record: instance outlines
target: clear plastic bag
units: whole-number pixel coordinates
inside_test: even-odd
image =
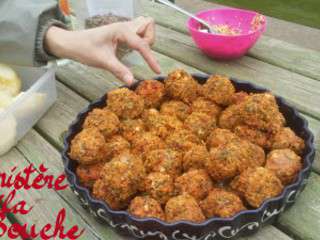
[[[134,0],[86,0],[88,9],[88,12],[90,16],[103,15],[105,14],[132,19],[136,16],[138,1]]]
[[[73,7],[76,17],[75,24],[74,28],[79,29],[87,29],[97,27],[114,23],[119,22],[128,21],[140,15],[141,7],[139,0],[79,0],[73,2]],[[126,55],[132,51],[126,46],[122,44],[118,47],[117,56],[122,59]]]
[[[138,16],[140,12],[140,5],[139,0],[79,0],[73,2],[73,7],[76,17],[76,28],[80,29],[96,27],[112,23],[130,20]]]

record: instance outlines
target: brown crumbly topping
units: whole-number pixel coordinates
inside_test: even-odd
[[[202,143],[200,139],[194,134],[190,131],[185,129],[181,129],[174,131],[172,134],[167,137],[166,142],[168,146],[175,149],[179,151],[186,151],[188,150],[196,144],[200,144]]]
[[[162,209],[160,204],[154,199],[148,196],[136,196],[131,202],[128,209],[128,212],[133,215],[140,218],[157,218],[163,220],[165,220],[165,215],[163,210]]]
[[[89,188],[92,188],[94,183],[100,176],[101,170],[105,163],[104,162],[100,162],[95,164],[89,165],[78,165],[76,169],[76,173],[79,178],[80,182],[85,186]]]
[[[216,119],[210,116],[205,113],[199,112],[193,112],[192,114],[187,117],[184,123],[184,127],[189,130],[199,138],[203,140],[205,140],[209,134],[212,129],[216,128]]]
[[[161,105],[161,111],[160,109],[161,114],[173,116],[175,116],[181,120],[182,121],[183,121],[190,115],[192,110],[191,109],[188,105],[181,101],[174,100],[170,100],[165,102]]]
[[[234,133],[227,129],[217,128],[212,131],[211,132],[207,139],[207,145],[208,149],[209,149],[221,146],[219,145],[224,145],[234,140],[238,140],[238,138]]]
[[[106,139],[114,134],[118,133],[120,122],[117,116],[117,115],[105,108],[103,109],[96,108],[88,114],[84,123],[83,127],[86,128],[94,127],[98,128],[105,138]]]
[[[179,152],[175,150],[167,148],[164,149],[158,149],[150,151],[148,151],[145,157],[145,165],[147,172],[157,172],[166,173],[170,175],[175,178],[182,174],[182,154]]]
[[[243,139],[245,139],[265,149],[269,149],[271,148],[272,140],[272,134],[268,133],[268,132],[257,129],[255,129],[245,125],[240,125],[236,127],[235,126],[234,132],[237,136]]]
[[[123,120],[120,124],[120,131],[121,135],[125,138],[130,142],[133,140],[136,134],[142,134],[146,130],[144,122],[143,123],[142,119],[126,119],[128,120]]]
[[[235,93],[235,89],[229,78],[224,76],[218,75],[212,75],[206,82],[203,86],[202,88],[202,92],[205,97],[218,104],[225,106],[229,105],[231,100],[232,95]]]
[[[288,185],[294,181],[297,175],[302,168],[302,166],[301,157],[296,154],[295,152],[290,149],[281,149],[277,150],[274,150],[269,153],[267,157],[266,168],[274,172],[284,185]]]
[[[117,89],[110,91],[107,95],[107,108],[109,109],[116,114],[119,118],[126,119],[133,119],[139,117],[144,109],[144,101],[142,97],[138,95],[134,92],[126,88],[119,88],[121,89]]]
[[[199,92],[199,84],[194,80],[192,76],[183,70],[177,70],[175,71],[170,73],[165,81],[165,86],[167,94],[174,99],[179,100],[180,100],[186,103],[190,103],[194,101],[197,97]]]
[[[175,179],[175,187],[178,193],[181,194],[186,193],[192,196],[197,200],[201,200],[205,198],[213,186],[212,180],[211,180],[209,176],[205,170],[201,169],[202,170],[189,170],[191,171],[185,173],[179,177]]]
[[[302,154],[303,151],[305,146],[304,145],[304,140],[296,135],[289,127],[285,127],[287,128],[283,128],[274,136],[272,145],[272,149],[284,149],[288,148],[292,150],[298,154]]]
[[[71,149],[69,155],[72,159],[77,161],[83,164],[91,164],[106,160],[108,155],[105,148],[105,143],[106,145],[105,139],[101,132],[95,126],[90,128],[84,128],[81,132],[77,134],[71,142]]]
[[[144,157],[144,154],[152,150],[158,149],[162,149],[166,147],[166,146],[163,140],[156,135],[150,132],[144,132],[144,133],[136,135],[134,137],[132,141],[132,152],[138,156],[140,156]]]
[[[258,208],[265,201],[270,198],[278,196],[283,190],[283,186],[281,182],[273,172],[267,169],[262,167],[257,167],[259,168],[249,169],[241,174],[240,176],[231,186],[242,193],[248,204],[255,208]]]
[[[183,159],[183,168],[185,172],[192,169],[205,169],[205,165],[209,158],[209,153],[207,149],[204,145],[193,145],[189,150],[185,152]]]
[[[201,201],[200,205],[203,211],[207,218],[216,217],[220,217],[224,218],[231,217],[240,212],[246,209],[243,204],[240,198],[235,194],[231,192],[227,191],[223,189],[216,188],[211,190],[207,198],[202,201]]]
[[[222,110],[220,106],[213,102],[204,98],[205,97],[199,97],[192,103],[191,108],[192,112],[199,112],[204,113],[215,119],[218,117]]]
[[[173,196],[174,196],[174,184],[173,179],[169,174],[158,172],[153,172],[148,175],[145,179],[144,184],[144,188],[145,192],[155,199],[161,204],[166,204],[167,201]]]
[[[135,91],[135,92],[139,95],[144,99],[145,107],[148,108],[152,108],[159,107],[162,101],[165,94],[165,91],[164,84],[159,81],[155,80],[146,80],[142,82],[141,82]]]
[[[204,216],[200,207],[196,200],[191,196],[187,194],[183,194],[176,197],[171,198],[167,203],[165,207],[166,220],[169,222],[184,221],[197,222],[197,223],[201,222],[205,220],[205,216]]]

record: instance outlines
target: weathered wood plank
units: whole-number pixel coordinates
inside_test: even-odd
[[[9,228],[12,224],[8,219],[9,218],[5,218],[2,222]],[[1,239],[6,240],[12,240],[12,238],[9,238],[6,231],[6,233],[3,233],[1,230],[1,234],[5,234],[2,236],[1,235]],[[23,238],[19,237],[15,239],[22,240],[22,239]],[[1,205],[0,207],[1,209]]]
[[[276,228],[272,226],[265,226],[265,227],[261,229],[258,233],[253,235],[249,237],[242,238],[239,240],[268,240],[272,239],[281,240],[291,240],[292,238],[285,234],[283,232]]]
[[[70,64],[63,66],[59,67],[57,71],[56,75],[63,83],[71,88],[87,99],[91,100],[96,99],[106,93],[106,91],[123,85],[123,83],[113,77],[112,73],[95,68],[89,67],[85,65],[74,62],[70,62]],[[63,89],[60,90],[64,91]]]
[[[267,17],[268,26],[266,30],[265,35],[290,43],[303,47],[315,50],[320,51],[320,44],[319,40],[320,36],[320,30],[318,29],[294,23],[271,17]],[[206,1],[192,0],[177,0],[176,3],[192,12],[196,12],[204,9],[208,9],[212,8],[221,7],[221,5]]]
[[[31,224],[36,224],[36,229],[41,229],[48,223],[55,223],[57,215],[61,208],[66,208],[66,215],[65,224],[66,228],[76,225],[78,225],[80,229],[84,228],[86,230],[81,239],[99,239],[89,226],[83,220],[77,213],[70,208],[68,204],[61,200],[57,193],[53,190],[46,189],[36,190],[32,189],[26,190],[23,189],[16,192],[16,196],[11,206],[15,205],[18,201],[25,200],[27,203],[27,208],[33,206],[33,208],[29,213],[25,215],[17,214],[15,216],[18,221],[22,223],[27,223],[29,228]],[[28,161],[24,157],[18,150],[14,148],[9,153],[4,156],[0,157],[1,164],[0,169],[1,172],[10,172],[13,167],[17,167],[16,173],[29,165]],[[11,190],[6,188],[2,188],[1,191],[2,193],[7,194],[11,192]],[[31,176],[30,180],[34,179],[34,176]],[[35,158],[35,155],[31,156]]]
[[[318,66],[320,65],[320,52],[300,47],[296,45],[272,38],[264,36],[251,50],[248,55],[250,56],[271,64],[282,67],[289,70],[303,75],[320,81],[320,71]]]
[[[288,230],[301,239],[306,240],[318,240],[320,235],[320,228],[319,230],[320,220],[319,216],[320,214],[320,176],[312,173],[305,190],[299,197],[297,201],[294,206],[284,213],[279,219],[279,223],[283,229]]]
[[[301,111],[307,113],[320,119],[320,106],[318,103],[320,100],[320,82],[272,65],[249,57],[243,57],[242,59],[229,62],[220,62],[214,61],[204,56],[198,49],[193,46],[190,37],[169,29],[161,27],[159,27],[157,41],[154,47],[155,50],[163,54],[208,73],[218,73],[239,78],[240,79],[247,80],[270,89],[275,93],[284,97]]]
[[[315,79],[320,81],[320,68],[318,67],[320,63],[320,52],[302,47],[294,44],[267,36],[263,36],[249,52],[247,55],[263,61],[289,70]],[[162,5],[145,0],[144,2],[143,0],[145,13],[154,17],[157,23],[164,26],[184,33],[188,32],[186,25],[187,17]],[[196,1],[195,6],[199,1]]]
[[[48,173],[57,176],[64,172],[64,169],[60,153],[41,136],[36,131],[32,130],[18,143],[17,147],[22,154],[31,162],[37,167],[40,166],[44,161],[46,166],[48,168]],[[82,218],[90,227],[95,234],[101,239],[113,239],[118,240],[122,239],[110,228],[106,225],[98,222],[96,220],[89,212],[82,208],[78,199],[74,193],[73,193],[69,188],[59,193],[60,197],[61,197],[60,202],[66,202],[79,214],[78,218]]]
[[[320,174],[320,125],[318,121],[312,118],[304,116],[308,120],[309,126],[313,133],[315,138],[314,143],[316,151],[316,153],[314,162],[313,166],[313,170],[319,174]]]
[[[40,131],[46,138],[50,140],[50,142],[56,146],[60,146],[63,141],[62,137],[64,132],[67,131],[68,127],[75,118],[76,116],[88,103],[86,100],[80,97],[68,88],[61,83],[57,82],[58,94],[58,100],[37,124],[36,129]],[[51,126],[47,128],[43,126]]]

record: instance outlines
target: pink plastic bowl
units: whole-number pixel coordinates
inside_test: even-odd
[[[226,24],[231,27],[241,31],[239,35],[232,36],[208,33],[199,31],[200,24],[195,20],[191,18],[188,21],[187,25],[190,33],[196,45],[207,55],[215,59],[222,59],[227,60],[239,58],[247,53],[249,49],[253,46],[264,31],[266,27],[266,22],[265,17],[259,28],[256,30],[252,30],[252,20],[258,13],[252,11],[233,8],[217,8],[219,9],[214,9],[202,11],[196,14],[199,17],[214,25],[222,24]]]

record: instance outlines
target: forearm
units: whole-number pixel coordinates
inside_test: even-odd
[[[11,64],[29,66],[38,66],[46,63],[52,57],[46,54],[46,53],[43,49],[43,36],[45,36],[47,29],[52,25],[59,25],[64,28],[64,24],[59,21],[59,8],[56,0],[36,0],[32,1],[28,0],[0,0],[0,62]]]
[[[84,55],[89,53],[90,49],[87,48],[88,44],[83,44],[87,41],[81,41],[89,38],[90,33],[87,32],[91,30],[79,31],[71,31],[55,26],[53,26],[48,29],[44,38],[44,48],[47,53],[57,58],[62,58],[71,59],[80,62],[84,62]],[[85,62],[87,65],[91,63]]]
[[[74,43],[71,38],[70,33],[70,32],[64,29],[55,26],[51,26],[48,30],[44,38],[44,48],[47,52],[49,54],[54,56],[58,58],[69,58],[70,45],[73,45]]]
[[[77,59],[80,51],[85,53],[86,49],[83,49],[83,44],[79,44],[82,38],[88,37],[82,35],[80,31],[71,31],[55,26],[49,28],[44,37],[44,48],[47,53],[58,58],[65,58],[81,61],[81,59]]]

